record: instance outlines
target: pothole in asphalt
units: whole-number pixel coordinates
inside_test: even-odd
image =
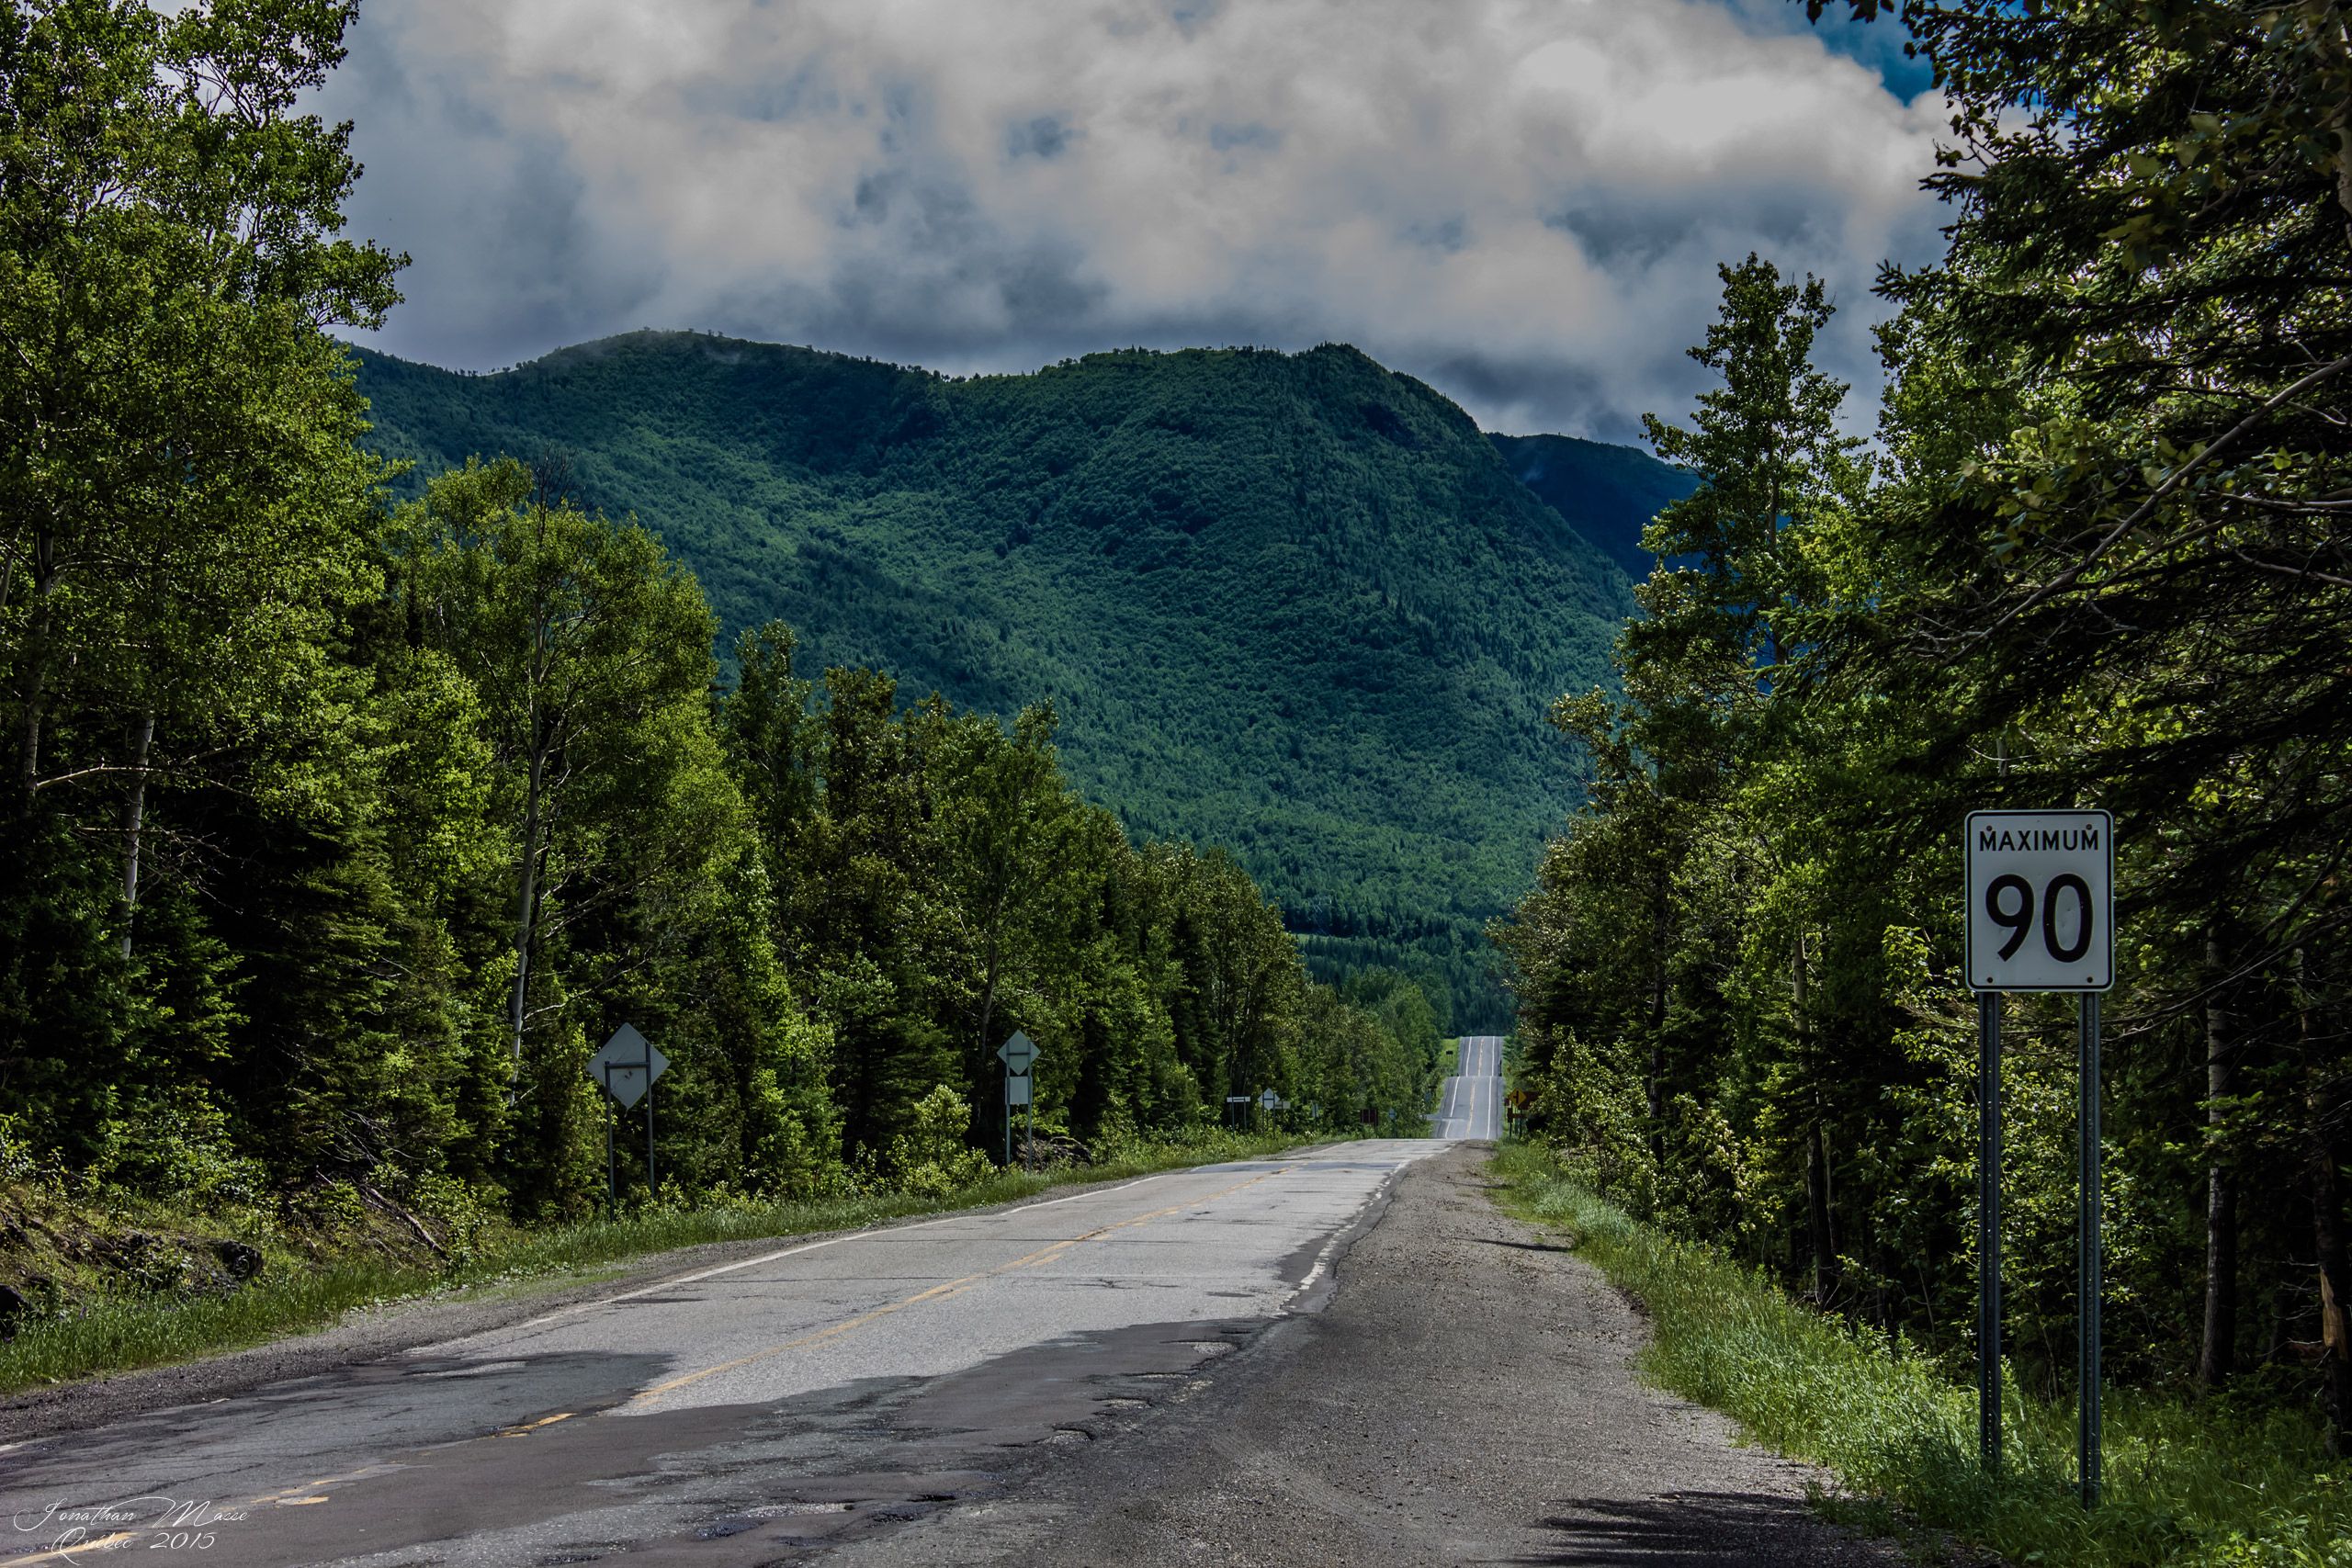
[[[763,1519],[776,1517],[847,1513],[853,1508],[852,1503],[842,1501],[801,1502],[764,1506],[746,1510],[746,1517]]]
[[[426,1379],[448,1379],[472,1377],[523,1369],[526,1363],[518,1359],[507,1359],[456,1368],[415,1372],[413,1376]],[[554,1561],[565,1562],[595,1561],[592,1558],[566,1558]]]
[[[1058,1429],[1042,1440],[1045,1444],[1058,1445],[1069,1445],[1092,1441],[1092,1435],[1081,1429],[1064,1427]]]
[[[1101,1402],[1104,1407],[1112,1409],[1130,1409],[1148,1407],[1150,1401],[1141,1398],[1126,1396],[1110,1396]]]
[[[1232,1352],[1235,1348],[1231,1342],[1223,1340],[1184,1342],[1187,1347],[1199,1352],[1204,1357],[1213,1357]]]

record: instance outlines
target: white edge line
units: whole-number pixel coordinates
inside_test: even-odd
[[[1360,1204],[1333,1230],[1306,1275],[1278,1305],[1285,1309],[1311,1289],[1331,1260],[1334,1253],[1359,1216],[1396,1181],[1409,1165],[1430,1156],[1426,1152],[1417,1152],[1399,1158]]]
[[[975,1216],[967,1211],[912,1224],[884,1224],[800,1245],[659,1282],[616,1295],[576,1303],[514,1325],[514,1330],[536,1327],[578,1314],[706,1280],[718,1276],[874,1235],[919,1230]],[[1017,1204],[999,1213],[1016,1213],[1085,1198],[1109,1196],[1151,1181],[1210,1168],[1197,1166],[1182,1170],[1159,1172],[1108,1188],[1082,1190],[1063,1197]]]

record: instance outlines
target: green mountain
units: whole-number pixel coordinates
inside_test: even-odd
[[[1488,438],[1512,474],[1557,513],[1572,530],[1605,553],[1635,581],[1647,576],[1654,558],[1641,545],[1642,531],[1659,510],[1696,491],[1697,477],[1634,448],[1553,434],[1518,436],[1493,434]]]
[[[498,375],[463,375],[361,353],[359,372],[383,453],[413,462],[402,490],[474,453],[555,461],[583,502],[643,521],[695,569],[728,631],[777,616],[796,627],[811,665],[869,663],[898,673],[902,690],[1002,714],[1049,698],[1071,776],[1139,833],[1228,846],[1284,910],[1320,970],[1399,961],[1443,975],[1466,1024],[1500,1017],[1480,929],[1525,889],[1543,842],[1577,797],[1567,758],[1543,715],[1556,694],[1606,681],[1609,643],[1631,605],[1626,577],[1580,530],[1639,526],[1607,508],[1555,511],[1518,482],[1465,413],[1433,390],[1348,348],[1098,354],[1028,375],[960,378],[830,354],[686,333],[642,333],[582,345]]]

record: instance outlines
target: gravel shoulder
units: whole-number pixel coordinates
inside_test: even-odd
[[[1641,1383],[1632,1364],[1645,1335],[1640,1313],[1594,1269],[1492,1203],[1484,1145],[1459,1145],[1407,1170],[1379,1218],[1348,1250],[1321,1309],[1288,1317],[1255,1336],[1181,1401],[1006,1490],[827,1552],[828,1562],[892,1564],[1012,1562],[1046,1565],[1352,1564],[1516,1563],[1873,1564],[1904,1561],[1891,1545],[1844,1535],[1810,1510],[1804,1495],[1821,1472],[1736,1443],[1724,1418]]]

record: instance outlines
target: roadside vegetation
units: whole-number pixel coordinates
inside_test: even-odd
[[[1962,822],[1971,809],[2107,807],[2116,819],[2116,980],[2105,1001],[2104,1335],[2114,1491],[2097,1518],[2066,1527],[2125,1557],[2235,1522],[2271,1540],[2326,1540],[2256,1523],[2274,1506],[2343,1527],[2341,1454],[2352,1449],[2352,1261],[2345,1177],[2352,1138],[2352,299],[2342,285],[2352,220],[2351,66],[2345,5],[1853,1],[1858,15],[1900,11],[1951,98],[1954,144],[1928,183],[1950,200],[1950,253],[1935,266],[1883,274],[1886,382],[1875,449],[1840,426],[1848,391],[1812,364],[1834,308],[1822,285],[1753,256],[1724,268],[1721,314],[1691,354],[1711,376],[1687,423],[1650,423],[1655,446],[1703,481],[1652,525],[1653,570],[1618,648],[1619,687],[1565,698],[1555,717],[1579,750],[1591,791],[1500,939],[1519,968],[1521,1086],[1537,1096],[1532,1129],[1651,1235],[1712,1247],[1804,1303],[1756,1319],[1767,1337],[1847,1324],[1821,1346],[1913,1345],[1928,1362],[1870,1372],[1887,1390],[1975,1355],[1978,1002],[1962,970]],[[2004,1002],[2006,1331],[2025,1422],[2021,1476],[2047,1475],[2043,1416],[2075,1397],[2077,1057],[2073,998],[2027,994]],[[1966,1489],[1925,1415],[1900,1415],[1923,1447],[1887,1480],[1872,1450],[1840,1463],[1941,1517]],[[1674,1376],[1722,1394],[1763,1429],[1796,1432],[1764,1385],[1742,1393],[1697,1362]],[[1758,1357],[1790,1401],[1809,1401],[1806,1363]],[[1984,1519],[2027,1494],[1987,1493]]]
[[[1460,407],[1344,345],[1094,353],[1028,374],[956,378],[834,354],[684,333],[637,333],[560,351],[502,374],[466,375],[356,354],[372,449],[415,465],[390,483],[403,501],[470,455],[563,453],[582,503],[641,520],[696,575],[726,635],[777,618],[793,626],[810,666],[881,664],[914,696],[939,691],[958,707],[1010,716],[1046,693],[1059,704],[1072,781],[1144,837],[1224,845],[1284,916],[1317,978],[1386,966],[1442,987],[1463,1028],[1498,1029],[1510,1011],[1481,932],[1524,881],[1532,846],[1576,802],[1552,739],[1530,720],[1558,691],[1604,678],[1609,640],[1630,606],[1629,583],[1587,538],[1637,535],[1661,498],[1688,490],[1688,477],[1638,450],[1570,443],[1502,458]],[[1512,477],[1533,468],[1553,480],[1538,498]]]
[[[86,1211],[264,1216],[317,1242],[270,1258],[151,1239],[67,1258],[37,1203],[0,1213],[0,1337],[96,1334],[134,1309],[78,1317],[76,1277],[159,1301],[218,1286],[182,1325],[216,1318],[232,1338],[380,1289],[335,1238],[379,1231],[440,1262],[585,1234],[606,1191],[605,1102],[586,1061],[625,1022],[665,1054],[648,1154],[634,1113],[617,1141],[623,1210],[801,1216],[831,1204],[940,1201],[986,1182],[1006,1132],[1000,1044],[1017,1029],[1035,1042],[1035,1134],[1050,1148],[1188,1147],[1279,1095],[1283,1133],[1417,1127],[1434,1075],[1443,991],[1386,969],[1317,984],[1278,908],[1223,849],[1144,837],[1070,782],[1044,693],[1001,691],[978,713],[859,662],[808,671],[789,626],[755,625],[718,660],[718,621],[699,583],[650,529],[603,512],[565,456],[473,458],[403,477],[375,454],[350,353],[329,331],[379,323],[403,258],[340,236],[353,179],[348,133],[305,112],[356,14],[354,4],[153,7],[133,0],[0,6],[0,1149]]]
[[[1057,1186],[1113,1181],[1198,1164],[1270,1156],[1303,1141],[1283,1133],[1207,1130],[1177,1141],[1132,1141],[1098,1147],[1088,1163],[1047,1163],[1034,1173],[983,1165],[964,1185],[919,1190],[879,1190],[801,1201],[662,1201],[562,1225],[522,1227],[488,1214],[431,1216],[443,1246],[344,1188],[332,1199],[196,1211],[121,1192],[80,1192],[58,1171],[20,1173],[0,1183],[0,1215],[19,1249],[46,1270],[41,1314],[0,1348],[0,1394],[187,1359],[330,1325],[348,1313],[585,1275],[645,1256],[696,1245],[858,1229],[901,1218],[1019,1201]]]
[[[1732,1416],[1747,1439],[1831,1471],[1845,1490],[1818,1499],[1830,1515],[1866,1531],[1897,1536],[1928,1561],[1973,1557],[1955,1542],[1991,1550],[2011,1563],[2318,1568],[2344,1562],[2352,1548],[2352,1461],[2322,1456],[2322,1423],[2315,1414],[2249,1404],[2196,1405],[2145,1393],[2111,1399],[2104,1421],[2105,1498],[2099,1509],[2085,1511],[2074,1488],[2075,1409],[2008,1382],[2007,1463],[1989,1478],[1976,1461],[1977,1416],[1973,1365],[1857,1318],[1819,1313],[1788,1296],[1770,1273],[1632,1219],[1548,1148],[1515,1140],[1500,1146],[1493,1162],[1505,1206],[1553,1229],[1643,1304],[1653,1332],[1640,1365],[1658,1386]]]

